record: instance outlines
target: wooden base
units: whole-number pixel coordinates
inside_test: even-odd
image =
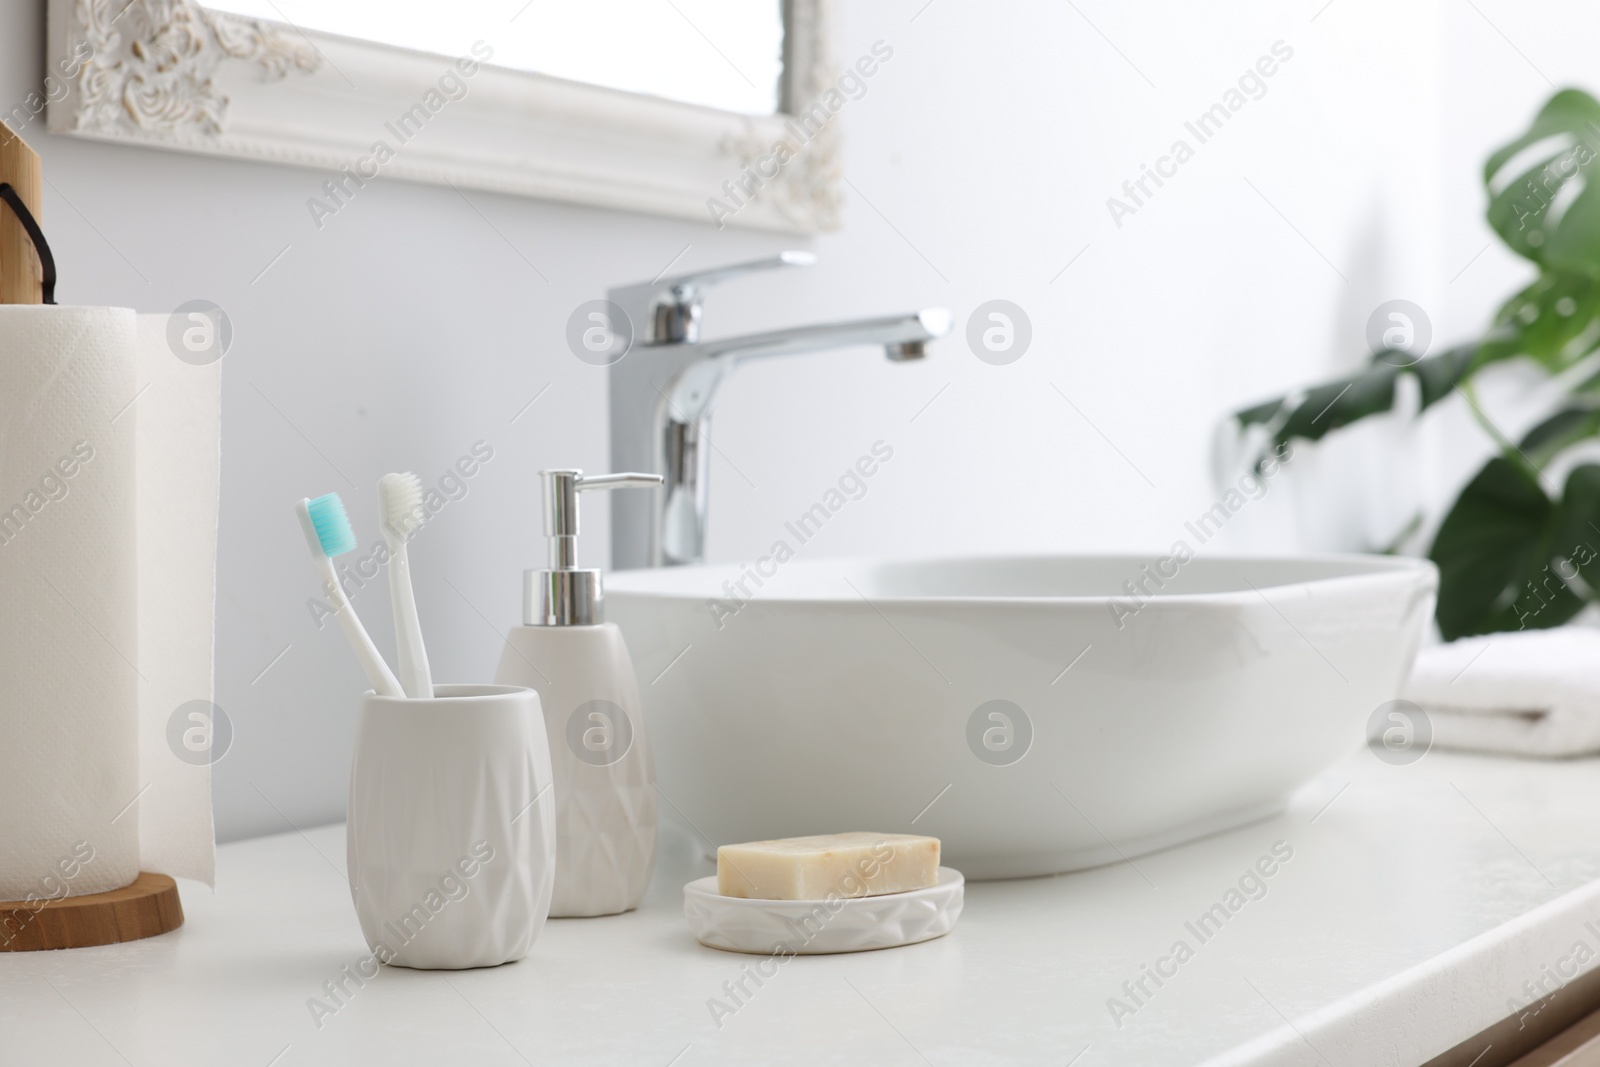
[[[35,902],[0,902],[0,951],[25,951],[94,946],[147,938],[178,928],[184,920],[176,885],[171,876],[143,872],[127,887],[101,893]]]

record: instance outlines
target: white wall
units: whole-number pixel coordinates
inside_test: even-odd
[[[1442,281],[1472,250],[1478,210],[1465,183],[1439,197],[1438,93],[1471,79],[1439,57],[1462,39],[1519,94],[1486,117],[1454,110],[1444,132],[1454,181],[1467,182],[1484,147],[1518,127],[1544,89],[1454,9],[1363,0],[1235,3],[1220,12],[1185,4],[859,0],[842,4],[837,53],[848,62],[882,38],[896,54],[844,116],[849,184],[843,231],[811,242],[554,204],[392,182],[373,185],[318,233],[304,208],[323,174],[95,144],[27,131],[46,162],[45,224],[58,253],[63,302],[121,304],[158,312],[201,297],[226,307],[238,334],[227,359],[217,698],[236,726],[234,748],[215,768],[218,830],[223,840],[341,818],[359,674],[334,627],[318,632],[305,605],[317,588],[289,507],[300,495],[342,491],[366,540],[376,537],[372,485],[385,470],[410,468],[433,480],[480,438],[496,455],[414,548],[420,606],[441,680],[487,679],[520,608],[519,573],[540,558],[535,473],[542,466],[606,467],[604,374],[567,353],[562,330],[571,308],[613,283],[653,277],[686,248],[678,267],[704,266],[800,245],[820,254],[817,269],[745,281],[711,298],[708,333],[946,304],[959,318],[995,296],[1018,302],[1033,320],[1033,350],[1010,367],[984,365],[955,336],[919,365],[892,365],[866,350],[748,368],[718,405],[710,554],[717,560],[752,556],[878,438],[893,444],[896,458],[806,551],[819,554],[1164,549],[1212,495],[1206,452],[1221,412],[1357,363],[1367,314],[1392,295],[1443,308],[1451,329],[1502,288],[1507,266],[1492,252],[1447,293]],[[1105,205],[1280,38],[1295,50],[1254,100],[1119,229]],[[42,78],[43,0],[27,0],[0,12],[0,101],[18,100]],[[1360,530],[1303,530],[1240,518],[1238,539],[1281,548],[1360,541]],[[592,508],[587,558],[605,559],[605,508]],[[388,605],[376,587],[357,604],[378,631]],[[513,425],[511,418],[546,385],[550,390]]]

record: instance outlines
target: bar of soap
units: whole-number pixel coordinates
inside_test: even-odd
[[[865,832],[799,837],[722,846],[718,850],[718,890],[721,895],[738,898],[781,900],[823,900],[833,896],[849,898],[897,893],[929,887],[936,883],[941,841],[927,836]]]

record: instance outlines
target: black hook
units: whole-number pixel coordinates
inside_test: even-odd
[[[32,241],[37,252],[41,266],[43,304],[55,305],[56,268],[52,252],[35,218],[11,184],[0,182],[0,199],[10,206]]]

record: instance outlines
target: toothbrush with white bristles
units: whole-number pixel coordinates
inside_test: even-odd
[[[372,642],[340,585],[332,561],[333,557],[356,548],[357,542],[346,511],[337,493],[329,493],[314,499],[302,499],[296,506],[297,513],[323,582],[324,590],[373,689],[379,696],[404,697],[403,689]]]
[[[388,473],[379,482],[380,522],[390,553],[388,576],[396,639],[398,675],[408,697],[431,698],[433,694],[432,678],[418,618],[409,566],[407,543],[422,514],[422,483],[414,473]]]

